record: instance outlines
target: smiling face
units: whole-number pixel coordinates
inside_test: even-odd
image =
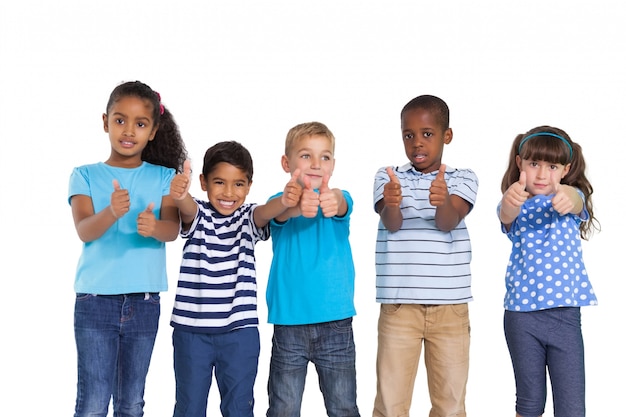
[[[450,143],[452,139],[452,130],[449,128],[444,130],[440,122],[432,112],[422,108],[415,108],[417,109],[407,110],[402,116],[401,122],[402,136],[406,155],[411,163],[418,171],[426,173],[432,172],[438,170],[441,164],[444,145]]]
[[[133,96],[127,96],[121,98],[112,105],[107,114],[103,114],[104,131],[108,133],[111,144],[111,153],[107,163],[114,166],[129,167],[135,167],[141,164],[141,154],[148,142],[154,139],[157,129],[152,117],[153,109],[150,101]]]
[[[318,189],[321,185],[324,176],[332,176],[335,163],[331,141],[328,137],[321,135],[311,135],[299,138],[293,145],[289,151],[288,155],[283,155],[281,162],[284,170],[288,173],[293,173],[296,169],[300,169],[300,175],[298,182],[304,187],[306,177],[313,189]]]
[[[538,161],[522,159],[517,155],[516,160],[519,170],[526,173],[526,191],[533,195],[548,195],[556,193],[558,185],[562,179],[569,171],[571,164],[564,165],[559,163],[552,163],[544,161]]]
[[[219,213],[226,216],[231,214],[243,204],[250,190],[252,182],[248,180],[248,174],[243,170],[227,162],[218,162],[208,174],[206,178],[203,174],[200,174],[200,179],[202,190],[207,192],[208,200]]]

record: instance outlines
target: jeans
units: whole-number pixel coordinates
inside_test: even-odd
[[[254,399],[253,389],[257,373],[260,348],[258,327],[248,327],[218,334],[197,333],[175,328],[172,336],[174,351],[174,367],[176,379],[176,402],[174,410],[174,417],[207,417],[207,400],[214,371],[221,398],[220,410],[223,417],[253,417]]]
[[[505,335],[511,358],[516,381],[516,412],[525,417],[536,417],[544,413],[547,392],[546,369],[549,373],[552,390],[555,417],[585,417],[585,385],[584,352],[581,324],[580,307],[564,307],[530,312],[521,312],[505,311],[504,318]]]
[[[315,366],[328,417],[360,417],[356,401],[356,383],[355,350],[352,327],[352,317],[343,320],[307,325],[275,325],[274,329],[268,386],[269,402],[267,417],[299,417],[308,364],[311,361]]]
[[[146,377],[157,332],[160,312],[160,298],[158,293],[142,294],[105,295],[77,294],[75,305],[74,324],[78,363],[78,375],[75,417],[91,416],[107,416],[110,401],[112,396],[114,417],[143,417],[143,397]]]

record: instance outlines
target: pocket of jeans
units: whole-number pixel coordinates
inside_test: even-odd
[[[451,305],[452,309],[454,312],[456,314],[460,317],[469,317],[469,310],[467,302],[462,304],[455,304]]]
[[[400,304],[383,304],[385,303],[381,304],[381,312],[385,314],[391,314],[389,315],[395,314],[399,311],[402,305]]]
[[[89,299],[93,297],[93,294],[85,293],[76,293],[76,301],[84,301]]]
[[[160,294],[158,293],[150,293],[149,299],[150,303],[155,304],[160,304]]]

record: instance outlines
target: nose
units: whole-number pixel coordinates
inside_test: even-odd
[[[124,125],[123,134],[126,136],[134,136],[135,132],[135,128],[133,124],[126,124]]]
[[[321,158],[317,157],[311,157],[311,168],[314,169],[320,169],[321,167]]]

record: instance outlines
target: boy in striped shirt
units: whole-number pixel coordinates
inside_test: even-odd
[[[176,400],[174,416],[205,417],[213,370],[221,396],[221,411],[224,416],[252,417],[254,404],[253,388],[257,373],[260,344],[258,329],[256,276],[254,250],[255,242],[269,239],[269,221],[298,203],[302,191],[293,178],[286,186],[282,198],[274,199],[263,205],[244,203],[252,185],[253,165],[249,151],[238,142],[219,142],[206,151],[203,170],[199,177],[202,190],[206,192],[208,201],[193,198],[188,192],[191,182],[190,162],[185,162],[184,171],[172,180],[170,192],[180,212],[181,222],[180,236],[187,240],[184,247],[171,323],[173,327],[174,366],[176,382]]]
[[[401,111],[402,138],[408,163],[398,167],[382,167],[376,174],[374,186],[374,207],[380,217],[376,246],[376,298],[381,305],[378,325],[377,388],[373,417],[409,415],[415,378],[423,344],[431,405],[430,415],[445,416],[465,416],[465,395],[469,364],[470,325],[467,303],[472,300],[470,267],[471,245],[464,219],[475,203],[478,181],[474,172],[468,169],[455,169],[441,163],[444,146],[452,141],[452,131],[449,126],[449,108],[439,97],[424,95],[411,100]]]

